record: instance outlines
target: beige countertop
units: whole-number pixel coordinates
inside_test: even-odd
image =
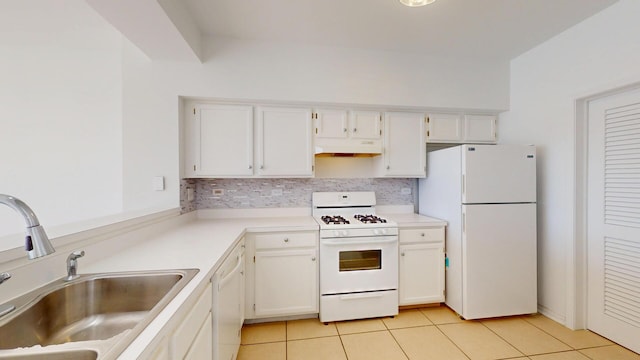
[[[241,217],[198,219],[193,213],[179,216],[161,223],[118,235],[113,240],[109,239],[98,242],[86,247],[86,256],[79,260],[79,273],[198,268],[199,272],[119,356],[120,359],[130,359],[142,357],[175,327],[188,310],[189,306],[202,291],[233,247],[247,232],[280,231],[318,231],[318,225],[311,216],[282,216],[276,212],[277,217]],[[391,213],[382,215],[397,222],[400,227],[422,227],[445,226],[445,221],[411,213]]]

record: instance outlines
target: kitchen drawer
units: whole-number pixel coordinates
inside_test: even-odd
[[[258,234],[255,235],[255,250],[268,249],[280,249],[287,248],[310,247],[317,247],[318,239],[318,232],[303,232],[299,233],[280,233]]]
[[[435,228],[428,228],[406,229],[399,229],[399,243],[402,244],[414,243],[431,242],[442,242],[445,240],[445,236],[444,227],[439,227]]]

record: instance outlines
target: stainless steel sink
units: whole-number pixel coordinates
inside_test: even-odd
[[[56,352],[49,352],[38,354],[34,354],[18,355],[10,357],[13,360],[96,360],[98,356],[97,352],[90,350],[68,350],[70,351]]]
[[[13,312],[0,318],[0,349],[11,349],[36,345],[48,345],[91,340],[104,340],[119,334],[126,330],[133,329],[127,336],[129,342],[133,340],[188,282],[199,271],[195,269],[178,270],[95,274],[81,275],[76,279],[68,282],[61,279],[11,301],[17,307]],[[87,354],[80,352],[78,359],[95,359],[88,350]],[[29,357],[24,359],[38,359]]]

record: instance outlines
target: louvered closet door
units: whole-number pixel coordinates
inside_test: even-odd
[[[588,328],[636,352],[640,352],[640,131],[640,89],[592,101],[589,105],[588,191]]]

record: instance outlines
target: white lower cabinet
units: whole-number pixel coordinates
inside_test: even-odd
[[[253,251],[253,260],[250,266],[252,274],[247,278],[247,302],[248,306],[247,318],[262,318],[298,315],[318,313],[319,308],[318,255],[318,231],[310,232],[289,232],[252,234],[247,238],[251,244],[247,246],[248,251]]]
[[[237,356],[241,339],[241,330],[244,320],[244,287],[245,261],[244,253],[245,245],[243,239],[228,256],[213,277],[213,360],[234,360]]]
[[[212,329],[211,325],[212,319],[212,315],[210,311],[204,321],[204,322],[198,331],[195,338],[188,351],[184,358],[186,360],[196,360],[211,359],[213,350],[212,343]]]
[[[444,227],[433,228],[399,229],[399,306],[444,302],[445,285],[444,242]]]
[[[181,324],[177,326],[170,339],[170,359],[212,359],[212,316],[211,312],[212,300],[212,286],[210,282]]]

